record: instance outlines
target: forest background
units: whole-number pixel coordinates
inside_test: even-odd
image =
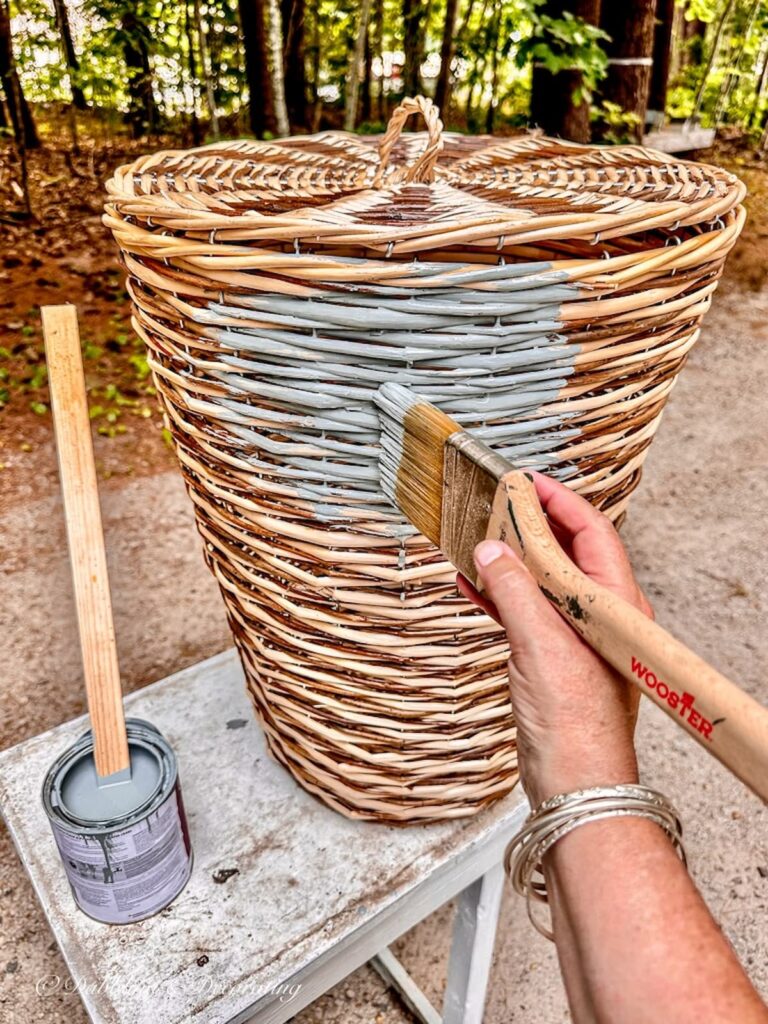
[[[764,133],[768,111],[768,4],[760,0],[450,0],[187,0],[173,4],[156,0],[0,0],[0,130],[33,149],[56,133],[59,118],[66,118],[72,150],[79,148],[81,135],[110,139],[128,130],[134,138],[171,133],[182,145],[252,134],[260,138],[340,127],[377,133],[402,95],[433,95],[449,128],[490,132],[535,124],[549,132],[588,142],[590,135],[616,142],[642,134],[647,109],[677,118],[697,118],[706,126],[735,125],[759,139]]]
[[[768,128],[768,0],[427,0],[180,0],[0,0],[0,470],[10,493],[33,492],[49,477],[50,460],[35,455],[50,445],[50,414],[38,307],[45,302],[74,301],[79,306],[94,432],[114,444],[98,448],[102,475],[142,473],[169,464],[144,352],[133,332],[116,252],[100,221],[104,182],[116,165],[151,150],[180,148],[247,136],[263,138],[333,129],[380,133],[401,97],[421,93],[434,97],[448,129],[509,135],[535,127],[570,140],[609,143],[637,142],[667,124],[715,129],[716,147],[700,157],[725,164],[745,178],[753,196],[751,224],[731,264],[751,288],[764,281]]]

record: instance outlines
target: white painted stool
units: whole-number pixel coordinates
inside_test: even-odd
[[[267,753],[264,738],[251,711],[237,656],[231,650],[128,696],[127,714],[152,721],[170,741],[177,755],[195,857],[192,881],[169,909],[146,921],[122,927],[96,923],[76,909],[40,800],[41,783],[50,764],[87,727],[84,718],[70,722],[0,754],[0,807],[91,1019],[98,1024],[245,1024],[281,1024],[368,960],[400,994],[418,1018],[427,1024],[481,1024],[503,881],[502,856],[509,839],[520,827],[529,809],[520,789],[475,818],[442,824],[403,828],[348,821],[305,793]],[[457,895],[458,900],[443,1013],[437,1012],[387,947],[406,931]]]

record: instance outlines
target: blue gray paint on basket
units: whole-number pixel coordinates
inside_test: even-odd
[[[393,380],[412,387],[518,465],[558,467],[550,453],[581,433],[567,424],[567,412],[543,413],[557,398],[571,375],[579,346],[565,341],[560,316],[563,304],[583,296],[583,290],[547,263],[503,264],[459,271],[451,264],[413,262],[402,266],[402,279],[420,278],[418,289],[395,283],[350,288],[314,295],[238,294],[235,306],[222,299],[203,307],[189,307],[188,316],[219,349],[201,359],[189,352],[189,363],[226,388],[226,396],[205,396],[195,407],[244,443],[239,456],[255,470],[269,473],[272,458],[279,457],[283,481],[295,480],[296,495],[311,504],[314,516],[326,522],[365,510],[392,510],[381,490],[379,475],[379,416],[372,399],[380,384]],[[393,518],[389,531],[402,536],[403,526]],[[432,277],[435,288],[422,286]]]

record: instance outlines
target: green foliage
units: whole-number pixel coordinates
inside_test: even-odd
[[[567,69],[579,70],[582,83],[572,96],[575,103],[590,102],[606,72],[605,34],[567,9],[557,16],[539,0],[460,0],[452,66],[453,104],[445,114],[454,127],[486,130],[490,107],[497,125],[523,125],[528,113],[532,64],[538,63],[555,74]],[[138,46],[147,52],[154,101],[162,115],[161,127],[177,133],[195,111],[201,134],[214,141],[209,129],[201,46],[190,3],[173,4],[159,0],[66,0],[80,67],[75,80],[110,132],[116,130],[131,106],[126,51]],[[702,91],[700,115],[704,124],[733,123],[756,129],[764,125],[768,111],[768,88],[760,96],[758,84],[768,31],[768,0],[687,0],[678,0],[686,20],[704,23],[706,34],[686,41],[684,59],[669,89],[669,113],[683,117],[692,115],[722,14],[728,11],[717,59]],[[304,24],[305,70],[321,128],[338,126],[344,101],[346,75],[360,15],[360,0],[306,0]],[[25,94],[35,103],[64,104],[71,98],[71,75],[65,63],[52,0],[7,0],[12,15],[16,58]],[[199,0],[214,102],[225,137],[248,135],[243,103],[247,93],[237,0]],[[371,108],[361,132],[381,132],[388,113],[377,105],[379,89],[390,107],[402,96],[403,0],[383,0],[381,29],[374,20],[369,37],[373,56]],[[446,0],[423,4],[423,89],[431,95],[439,68]],[[618,112],[602,109],[617,137],[624,137],[629,127]]]
[[[83,346],[83,355],[86,360],[97,360],[103,355],[103,350],[100,346],[96,345],[91,342],[86,341]]]
[[[32,374],[26,383],[28,388],[34,390],[39,390],[47,385],[47,367],[44,363],[40,363],[35,368]]]
[[[768,36],[768,4],[763,0],[758,5],[752,0],[736,0],[732,5],[726,0],[687,0],[684,18],[701,20],[707,27],[705,38],[695,37],[686,44],[685,53],[688,59],[669,83],[667,112],[671,117],[682,118],[697,116],[704,127],[718,127],[722,124],[732,124],[755,130],[765,123],[768,104],[768,95],[760,93],[760,81]],[[717,52],[713,54],[721,22]]]
[[[516,60],[520,68],[524,67],[530,59],[541,64],[554,74],[566,70],[580,70],[583,85],[575,91],[573,99],[576,104],[590,101],[592,93],[607,73],[607,56],[600,43],[610,38],[605,32],[566,10],[560,19],[534,10],[532,14],[533,26],[533,35],[521,43],[517,51]]]
[[[634,113],[623,110],[619,104],[609,101],[603,101],[589,113],[592,120],[601,122],[606,128],[603,134],[604,141],[616,144],[623,144],[634,141],[635,130],[642,120]]]
[[[164,3],[159,0],[82,0],[77,4],[69,2],[70,17],[80,64],[77,82],[92,105],[124,112],[128,109],[128,76],[124,54],[125,45],[143,43],[150,55],[154,96],[169,119],[190,109],[194,99],[191,86],[201,95],[199,56],[196,82],[188,82],[188,45],[183,4]],[[11,13],[18,18],[14,39],[25,96],[36,102],[68,102],[70,98],[70,76],[62,57],[52,0],[11,0]],[[237,0],[209,0],[200,6],[208,28],[207,35],[217,107],[238,110],[245,82],[238,23]]]
[[[127,432],[128,428],[125,423],[121,422],[124,414],[128,413],[145,418],[152,415],[152,410],[137,399],[127,397],[115,383],[108,383],[104,387],[91,389],[90,395],[95,401],[89,407],[89,416],[97,425],[97,431],[100,435],[112,438]]]
[[[143,381],[149,376],[150,368],[145,354],[141,353],[130,355],[129,362],[134,368],[138,380]]]
[[[705,23],[712,23],[721,11],[723,6],[722,0],[689,0],[685,6],[684,16],[687,21],[699,20]]]
[[[363,122],[357,126],[357,132],[364,135],[377,134],[383,133],[387,126],[382,122],[375,121],[373,122]]]

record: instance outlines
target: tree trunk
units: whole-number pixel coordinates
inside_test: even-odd
[[[692,121],[698,116],[702,103],[707,82],[719,52],[725,27],[734,7],[735,0],[727,0],[726,4],[718,21],[711,47],[695,98],[693,112],[691,116]]]
[[[606,45],[609,58],[608,75],[601,85],[602,100],[617,104],[622,111],[636,115],[640,122],[628,128],[628,133],[638,141],[642,139],[650,84],[654,31],[655,0],[609,0],[602,5],[601,26],[612,39]]]
[[[83,111],[87,109],[87,105],[83,91],[78,82],[80,66],[76,53],[73,42],[65,0],[53,0],[54,4],[55,17],[61,40],[63,53],[70,77],[70,85],[73,103],[76,109]]]
[[[220,136],[220,131],[215,94],[212,75],[212,66],[208,47],[207,28],[203,20],[200,0],[194,0],[194,11],[200,52],[202,77],[204,85],[212,132],[214,139],[218,140]]]
[[[451,82],[450,75],[457,15],[459,5],[458,0],[446,0],[446,10],[441,47],[441,58],[440,69],[436,85],[435,102],[442,113],[444,121],[446,119],[450,102]]]
[[[403,86],[405,96],[414,96],[422,93],[421,68],[424,58],[424,23],[427,6],[418,0],[403,0],[402,5],[404,62],[403,73]]]
[[[381,76],[378,83],[377,104],[377,120],[382,123],[386,118],[384,83],[385,79],[384,72],[384,48],[383,44],[384,22],[384,0],[375,0],[372,17],[373,37],[372,50],[381,60]]]
[[[245,55],[246,73],[249,91],[249,110],[250,126],[256,138],[263,138],[266,132],[274,134],[277,127],[274,110],[274,99],[268,61],[265,9],[265,0],[239,0],[239,8]]]
[[[320,0],[310,0],[312,13],[311,24],[311,43],[310,47],[311,57],[310,61],[311,71],[310,91],[311,105],[311,117],[310,130],[314,132],[318,131],[322,113],[322,100],[319,94],[320,66],[321,55],[320,8]]]
[[[363,63],[363,73],[359,103],[359,118],[361,123],[367,123],[371,121],[372,107],[372,97],[371,93],[372,81],[372,54],[370,24],[370,17],[369,24],[365,39]]]
[[[371,0],[362,0],[358,14],[358,29],[355,44],[348,71],[345,104],[344,127],[346,131],[352,131],[355,127],[357,112],[359,88],[362,66],[364,61],[366,40],[371,7]]]
[[[670,53],[670,59],[669,80],[675,80],[679,74],[681,67],[683,34],[684,30],[684,11],[682,7],[675,3],[672,27],[672,39]]]
[[[121,26],[123,34],[123,52],[128,76],[129,111],[126,119],[130,125],[133,137],[138,138],[157,129],[159,121],[152,85],[152,77],[147,40],[149,34],[146,25],[137,18],[135,10],[126,7],[121,18]]]
[[[476,127],[475,110],[475,95],[478,83],[476,80],[468,82],[467,96],[464,113],[464,118],[468,132],[473,133]]]
[[[763,43],[761,61],[758,62],[761,69],[758,74],[755,93],[746,124],[748,128],[757,129],[760,125],[759,116],[762,104],[762,100],[768,84],[768,39]]]
[[[80,152],[76,108],[74,103],[68,104],[66,111],[71,139],[71,155],[80,156]]]
[[[486,118],[485,132],[489,134],[494,132],[498,82],[499,37],[500,33],[501,11],[502,0],[495,0],[494,7],[494,16],[492,32],[491,49],[491,93]]]
[[[656,16],[653,45],[651,77],[648,104],[649,108],[664,114],[666,105],[672,46],[672,33],[675,15],[676,0],[657,0]]]
[[[14,136],[21,150],[25,151],[29,149],[38,148],[40,143],[33,118],[28,104],[24,96],[18,76],[14,59],[10,21],[5,5],[4,0],[0,0],[0,78],[5,96],[9,116],[14,132]]]
[[[591,135],[590,106],[588,102],[574,103],[574,92],[584,84],[579,70],[569,69],[554,74],[535,61],[533,68],[530,113],[531,123],[543,129],[546,134],[582,143],[589,143]],[[561,17],[565,8],[592,25],[599,25],[601,0],[546,0],[541,13],[554,17]]]
[[[305,0],[281,0],[281,10],[283,29],[285,34],[284,45],[284,64],[286,103],[291,127],[308,128],[307,107],[307,82],[305,58]]]
[[[462,42],[467,33],[469,24],[476,4],[476,0],[468,0],[465,10],[463,19],[456,33],[456,39]]]
[[[290,127],[286,104],[284,71],[283,64],[283,40],[280,10],[278,0],[267,0],[268,18],[268,35],[275,117],[277,134],[282,137],[290,134]]]
[[[465,123],[469,132],[475,132],[478,127],[477,107],[482,97],[485,72],[487,64],[488,54],[484,53],[482,58],[477,60],[471,65],[467,82],[467,96],[465,110]],[[486,25],[488,17],[492,17],[493,7],[489,16],[488,9],[491,0],[483,0],[479,20],[481,25]],[[474,0],[470,0],[459,38],[464,40],[469,24]]]
[[[683,18],[681,44],[680,67],[686,67],[692,64],[696,65],[703,62],[704,42],[706,34],[707,24],[699,19],[687,20]]]
[[[732,93],[741,76],[741,71],[746,41],[751,38],[755,20],[759,9],[762,5],[762,0],[753,0],[746,24],[738,27],[738,34],[732,34],[724,65],[729,69],[725,85],[721,89],[713,120],[716,128],[722,123],[730,123],[731,112],[730,107]],[[751,59],[750,78],[754,82],[754,58]],[[746,126],[749,119],[745,119],[741,122]]]
[[[193,20],[190,10],[190,0],[184,0],[184,26],[187,45],[187,63],[190,81],[192,104],[190,123],[192,142],[193,146],[199,146],[202,140],[197,107],[197,97],[198,93],[197,84],[198,76],[195,49],[195,35],[193,27]]]

